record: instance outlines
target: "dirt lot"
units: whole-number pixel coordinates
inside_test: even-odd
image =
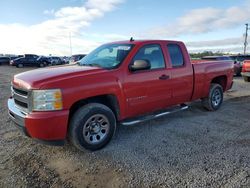
[[[80,152],[68,144],[63,147],[55,147],[42,145],[22,135],[8,117],[6,104],[10,91],[10,81],[13,75],[29,69],[18,69],[14,67],[0,66],[0,187],[127,187],[250,187],[250,83],[243,82],[242,78],[235,78],[233,89],[225,94],[225,101],[220,110],[216,112],[208,112],[201,107],[199,101],[192,103],[189,110],[173,114],[160,119],[129,127],[119,127],[114,138],[108,146],[98,152]]]

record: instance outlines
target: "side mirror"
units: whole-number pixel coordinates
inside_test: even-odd
[[[147,70],[151,68],[151,65],[149,61],[147,60],[135,60],[132,64],[131,63],[129,67],[130,71],[132,71]]]

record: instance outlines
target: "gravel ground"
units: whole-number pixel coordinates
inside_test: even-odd
[[[22,135],[8,118],[6,102],[10,93],[10,79],[15,74],[29,69],[28,68],[18,69],[14,67],[0,66],[0,187],[105,187],[109,188],[116,187],[250,187],[250,87],[250,83],[246,83],[240,78],[234,78],[234,88],[225,94],[225,100],[220,110],[216,112],[208,112],[202,108],[199,101],[190,104],[190,109],[142,124],[128,127],[119,127],[114,138],[108,146],[98,152],[80,152],[68,143],[63,147],[55,147],[42,145]]]

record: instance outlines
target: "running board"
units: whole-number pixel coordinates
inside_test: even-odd
[[[173,108],[168,109],[164,111],[161,111],[157,113],[155,113],[148,115],[144,116],[140,116],[136,118],[133,118],[125,120],[119,123],[122,125],[127,126],[128,126],[132,125],[154,119],[170,114],[181,111],[188,109],[188,106],[185,104],[181,104],[181,105],[173,107]]]

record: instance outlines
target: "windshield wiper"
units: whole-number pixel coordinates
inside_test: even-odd
[[[79,62],[79,65],[84,66],[98,67],[102,67],[98,64],[93,63],[89,64],[80,64]]]

